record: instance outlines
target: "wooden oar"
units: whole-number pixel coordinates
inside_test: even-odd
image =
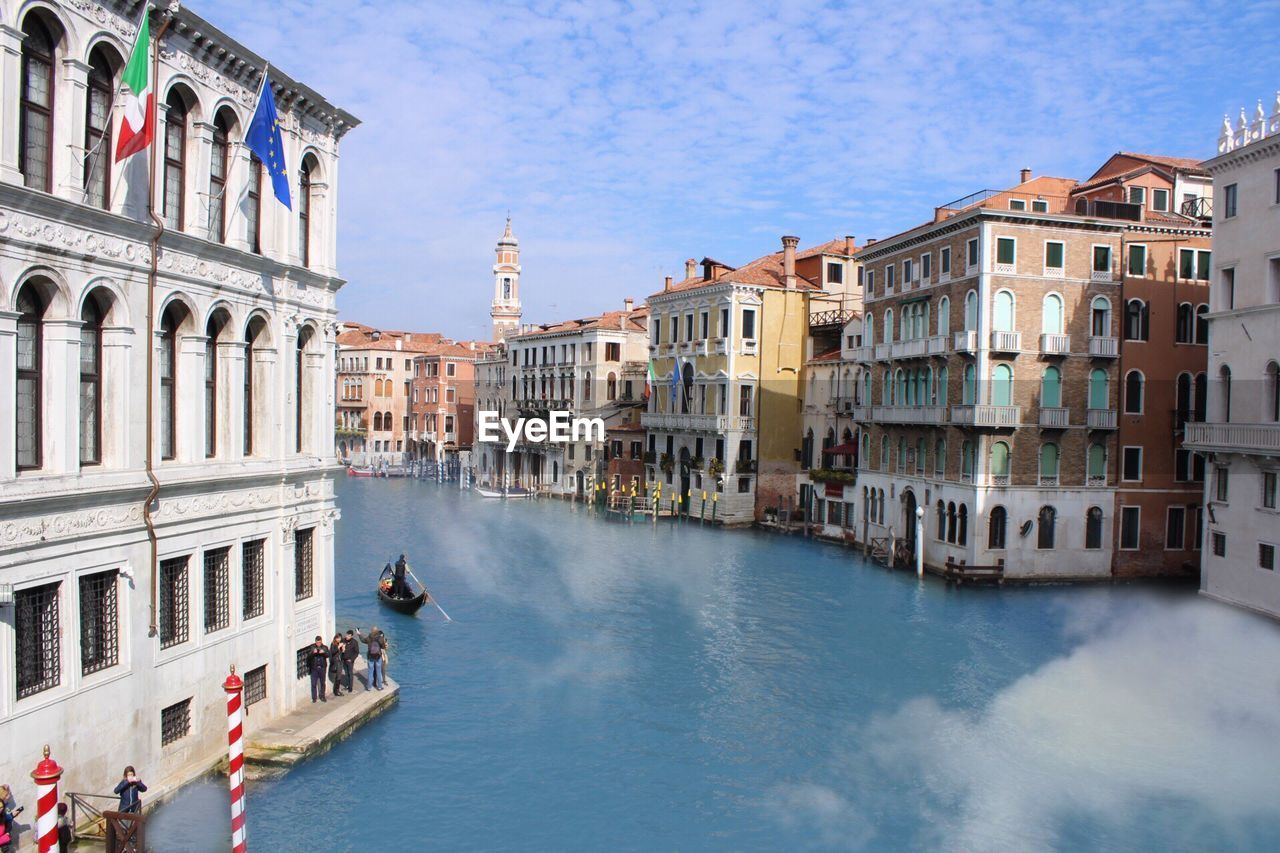
[[[409,573],[422,588],[426,592],[427,596],[442,614],[447,621],[453,621],[430,593],[425,585],[413,572],[411,568],[406,563],[406,568]]]

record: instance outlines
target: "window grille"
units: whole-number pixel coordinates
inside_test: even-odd
[[[295,537],[295,599],[300,600],[311,597],[313,593],[313,540],[314,528],[296,530]]]
[[[60,683],[61,664],[60,660],[58,582],[17,591],[15,595],[15,644],[18,699],[24,698],[56,686]]]
[[[161,740],[162,746],[168,745],[184,737],[190,733],[190,713],[191,697],[161,710]]]
[[[189,592],[187,572],[189,557],[183,556],[162,561],[160,567],[160,615],[159,623],[161,648],[167,648],[187,641],[189,637]]]
[[[265,664],[246,673],[244,679],[244,703],[246,708],[265,699],[267,694],[267,668]]]
[[[204,624],[206,633],[211,633],[228,627],[230,623],[229,610],[229,546],[204,552]]]
[[[79,583],[81,663],[84,675],[111,667],[118,663],[118,570],[111,570],[80,577]]]
[[[309,676],[308,657],[311,645],[307,645],[297,651],[297,664],[296,677],[303,680]]]
[[[261,616],[264,612],[264,564],[265,540],[259,539],[242,544],[242,615],[245,620]]]

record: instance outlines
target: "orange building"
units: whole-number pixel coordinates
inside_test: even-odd
[[[446,341],[436,345],[432,351],[416,356],[414,360],[409,421],[409,450],[414,461],[454,463],[460,453],[470,451],[474,438],[475,378],[475,361],[489,352],[493,344],[473,341],[457,343]]]

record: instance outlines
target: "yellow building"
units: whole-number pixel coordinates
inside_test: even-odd
[[[801,253],[801,267],[812,276],[797,273],[797,237],[783,237],[783,249],[737,269],[709,258],[686,261],[686,280],[673,284],[669,278],[663,291],[650,296],[649,351],[655,381],[642,422],[647,431],[647,476],[661,484],[664,506],[674,496],[682,496],[682,508],[699,513],[703,490],[717,498],[717,519],[729,523],[748,523],[777,507],[793,504],[801,433],[801,373],[805,359],[811,296],[844,290],[855,277],[851,237]]]

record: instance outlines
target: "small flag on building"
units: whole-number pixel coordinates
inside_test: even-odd
[[[643,400],[648,401],[651,397],[654,384],[656,379],[652,360],[648,360],[647,370],[643,395]]]
[[[124,90],[123,117],[116,152],[116,161],[122,160],[147,148],[153,140],[155,128],[155,94],[150,75],[150,37],[149,16],[144,12],[136,41],[122,75]]]
[[[245,143],[264,165],[271,178],[274,195],[287,208],[291,210],[291,199],[279,120],[271,84],[265,73],[256,108],[246,130]]]

